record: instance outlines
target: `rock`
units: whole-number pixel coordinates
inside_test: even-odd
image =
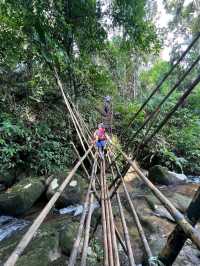
[[[4,213],[5,214],[15,215],[19,215],[23,214],[31,208],[36,201],[41,195],[44,191],[45,189],[45,185],[44,178],[40,178],[36,177],[32,178],[31,177],[23,180],[18,183],[11,188],[6,191],[7,192],[0,193],[0,212]]]
[[[0,192],[5,191],[6,190],[6,186],[4,184],[0,184]]]
[[[26,249],[17,261],[16,266],[46,266],[53,265],[62,266],[66,265],[67,257],[61,253],[61,249],[65,248],[63,245],[61,248],[61,242],[60,237],[67,229],[68,233],[73,227],[74,229],[68,238],[65,233],[65,242],[67,245],[69,253],[71,252],[69,245],[70,241],[75,238],[77,232],[75,229],[77,225],[77,222],[72,221],[71,217],[65,216],[49,221],[44,224],[42,224],[37,233],[32,240]],[[0,242],[0,265],[4,265],[3,264],[19,242],[26,230],[25,230],[7,239]],[[69,227],[68,225],[73,225]]]
[[[70,256],[71,251],[73,247],[73,245],[77,235],[79,224],[79,222],[75,222],[71,223],[67,223],[69,224],[63,228],[63,229],[60,233],[60,243],[61,251],[68,256]]]
[[[12,169],[7,172],[2,172],[0,175],[0,184],[5,186],[6,187],[10,187],[13,183],[14,182],[16,177],[15,175],[15,171]]]
[[[168,212],[164,206],[159,205],[158,207],[157,205],[157,207],[154,213],[155,213],[155,215],[159,217],[166,218],[171,221],[174,222],[175,222],[174,218],[173,218],[169,212]]]
[[[56,207],[58,208],[62,208],[71,205],[82,203],[84,200],[85,193],[84,193],[88,186],[88,182],[80,176],[79,175],[75,175],[64,191],[61,195],[56,203]],[[63,177],[57,177],[53,179],[48,188],[46,194],[48,199],[49,199],[54,195],[58,188],[62,183],[66,177],[67,176]]]
[[[157,256],[160,250],[164,247],[165,243],[165,239],[159,234],[158,233],[156,234],[152,234],[150,237],[149,245],[150,245],[152,253],[155,256]]]
[[[188,208],[190,203],[192,200],[192,199],[184,195],[178,193],[174,193],[171,199],[171,201],[174,205],[177,208],[182,212],[184,213],[187,209]]]
[[[174,177],[182,181],[187,181],[187,179],[188,179],[186,175],[182,174],[179,174],[174,172],[168,171],[168,173],[172,174]]]
[[[159,165],[156,165],[149,169],[149,174],[148,176],[150,180],[154,183],[162,185],[167,185],[178,184],[183,183],[183,175],[180,179],[180,175],[178,174],[172,173],[174,172],[169,172],[166,167],[163,167]]]

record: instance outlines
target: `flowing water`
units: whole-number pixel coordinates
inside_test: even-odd
[[[3,216],[0,216],[0,241],[2,241],[4,239],[9,237],[16,232],[21,230],[30,224],[30,222],[22,219],[18,219],[10,216],[1,215]]]
[[[30,224],[32,222],[23,219],[19,219],[14,217],[2,215],[2,217],[0,214],[0,241],[2,241],[4,239],[9,237],[15,233],[21,230]],[[55,212],[61,215],[66,214],[72,214],[75,216],[80,215],[83,211],[83,205],[78,205],[74,206],[68,206],[68,207],[57,210]],[[94,204],[92,206],[93,210],[99,207],[98,203],[93,203]]]
[[[188,176],[188,181],[186,182],[190,183],[193,183],[200,184],[200,176]]]

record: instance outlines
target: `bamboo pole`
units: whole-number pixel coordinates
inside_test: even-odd
[[[109,193],[107,183],[106,185],[106,189],[108,202],[110,214],[111,222],[110,220],[111,226],[111,233],[113,244],[114,261],[116,266],[119,266],[120,265],[119,258],[118,250],[117,245],[115,230],[115,226],[113,214],[112,209],[111,202],[109,197]],[[111,169],[113,178],[114,178],[114,172],[112,167]],[[108,156],[108,160],[110,163],[110,156]]]
[[[74,143],[72,142],[69,143],[72,145],[72,146],[78,158],[79,160],[81,156],[80,155]],[[83,164],[81,164],[84,171],[88,179],[89,180],[90,180],[90,176],[85,166],[84,162],[81,163]]]
[[[32,239],[35,234],[47,215],[50,211],[61,194],[69,183],[79,167],[92,149],[92,145],[82,158],[78,162],[75,166],[71,171],[59,188],[58,190],[52,197],[43,209],[30,227],[17,246],[5,263],[4,266],[14,266],[17,261],[19,257],[25,249]]]
[[[195,38],[194,38],[190,44],[182,54],[179,59],[178,59],[174,65],[172,65],[172,66],[168,72],[163,78],[153,91],[152,91],[150,95],[145,101],[139,109],[135,114],[131,120],[128,125],[128,129],[130,127],[135,119],[138,115],[143,109],[155,93],[159,90],[163,83],[171,74],[176,67],[182,60],[190,50],[200,37],[200,32],[198,32],[198,33]]]
[[[110,214],[108,204],[108,199],[106,195],[106,188],[105,171],[105,160],[103,160],[103,187],[102,187],[104,195],[105,209],[106,218],[107,230],[107,236],[108,248],[109,258],[108,256],[110,266],[114,266],[113,255],[113,251],[111,235],[111,231],[110,218]]]
[[[89,148],[89,145],[82,130],[78,121],[76,117],[73,112],[69,102],[64,92],[63,86],[57,72],[56,68],[54,66],[54,71],[58,86],[60,89],[65,103],[69,112],[73,123],[77,133],[82,146],[84,151],[86,151],[86,148],[83,142],[82,138],[83,137],[84,140],[88,146]],[[93,158],[94,160],[95,158],[95,157],[91,149],[91,154]],[[91,160],[89,160],[91,165],[92,165]],[[82,137],[81,136],[82,134]]]
[[[118,230],[118,229],[115,224],[115,230],[116,236],[120,244],[123,249],[125,254],[128,256],[128,253],[126,245],[119,231]]]
[[[100,197],[95,187],[95,183],[92,183],[92,187],[95,197],[97,200],[100,205]],[[81,157],[74,143],[72,141],[71,143],[76,154],[79,160]],[[82,166],[84,171],[85,171],[88,181],[90,181],[90,176],[85,166],[84,162],[83,161]],[[96,153],[95,156],[96,158]]]
[[[65,95],[65,99],[68,101],[68,105],[67,106],[70,111],[71,115],[74,119],[74,120],[77,125],[78,126],[83,138],[89,148],[89,143],[85,136],[85,135],[83,131],[83,127],[85,127],[86,132],[90,141],[92,141],[92,136],[86,124],[81,115],[76,108],[69,95],[67,95],[68,99],[67,100]],[[93,158],[94,160],[95,158],[95,156],[93,152],[91,150],[91,154]],[[60,82],[59,84],[62,86],[62,84],[57,73],[57,77]],[[64,93],[63,88],[62,87],[60,88],[64,95]],[[70,105],[70,102],[73,108],[74,108],[74,112]],[[97,163],[97,164],[100,170],[100,166],[98,162]],[[78,122],[77,116],[78,117],[80,122]],[[73,114],[76,113],[76,116]],[[79,124],[82,123],[82,126]]]
[[[122,182],[126,197],[127,197],[134,219],[135,223],[136,223],[137,229],[139,233],[141,239],[146,253],[148,257],[148,258],[152,257],[152,253],[147,240],[144,232],[142,227],[138,216],[134,205],[130,197],[129,193],[125,184],[122,178]]]
[[[169,236],[166,244],[160,252],[158,256],[158,258],[164,265],[169,266],[173,264],[178,255],[185,243],[187,239],[187,236],[179,225],[176,225],[175,229],[173,231]],[[186,217],[191,223],[194,227],[200,218],[200,187],[199,187],[192,200],[186,212]]]
[[[144,232],[142,227],[138,216],[134,205],[131,199],[128,191],[124,181],[121,175],[122,174],[120,174],[121,178],[121,180],[125,193],[126,196],[130,206],[134,219],[135,222],[141,239],[146,253],[148,257],[148,258],[152,257],[152,253],[147,240]],[[120,172],[119,168],[116,162],[115,161],[115,166],[117,170],[118,173],[121,173]],[[114,175],[113,168],[111,166],[112,172],[112,174],[114,178]],[[110,159],[109,157],[109,161],[110,163]]]
[[[117,193],[116,191],[116,195],[119,208],[121,218],[124,234],[125,239],[126,243],[127,250],[128,252],[128,256],[129,262],[131,266],[136,266],[134,259],[132,250],[131,245],[130,239],[127,226],[126,223],[125,217],[124,214],[123,209],[119,195],[118,191]]]
[[[88,208],[89,202],[89,198],[91,191],[92,183],[96,175],[96,161],[95,159],[93,166],[91,177],[91,180],[88,189],[84,205],[83,211],[80,222],[76,239],[74,243],[72,251],[70,255],[68,266],[72,266],[75,265],[76,261],[76,259],[80,246],[81,237],[83,232],[85,220]]]
[[[103,233],[104,249],[104,266],[108,266],[109,265],[108,256],[108,250],[107,233],[106,217],[105,208],[105,198],[103,190],[103,164],[101,161],[100,168],[100,173],[101,189],[101,199],[102,215],[102,221]]]
[[[89,240],[90,229],[92,213],[93,211],[92,207],[93,201],[93,195],[91,192],[90,198],[88,214],[86,222],[85,237],[84,236],[83,248],[81,262],[81,266],[86,266],[87,253]]]
[[[117,243],[115,231],[115,226],[113,214],[112,210],[112,206],[109,198],[108,197],[108,188],[107,191],[107,195],[106,195],[108,200],[108,204],[110,215],[111,232],[112,243],[113,247],[114,261],[114,265],[116,266],[120,266],[119,257]]]

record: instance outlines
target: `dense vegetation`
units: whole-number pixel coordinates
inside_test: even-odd
[[[159,59],[159,53],[162,46],[162,36],[155,27],[152,18],[151,1],[139,0],[113,1],[105,8],[104,1],[85,0],[31,1],[0,1],[0,79],[1,85],[0,96],[0,175],[14,175],[49,174],[55,171],[60,171],[71,164],[73,157],[71,147],[69,143],[74,137],[74,131],[67,113],[55,80],[53,68],[56,67],[65,86],[65,90],[79,107],[90,127],[94,128],[99,121],[99,117],[95,110],[95,106],[100,106],[104,95],[111,94],[116,115],[115,124],[116,133],[120,134],[127,125],[133,115],[150,92],[164,75],[183,48],[180,44],[175,43],[170,62],[166,62]],[[200,173],[200,153],[199,136],[200,132],[199,111],[200,87],[198,87],[165,128],[153,140],[154,144],[145,148],[145,158],[143,163],[147,167],[151,164],[158,163],[167,165],[169,168],[196,174]],[[125,132],[122,142],[126,144],[147,115],[151,112],[158,101],[164,96],[187,66],[198,55],[198,45],[190,54],[167,82],[130,129]],[[182,5],[181,12],[175,14],[173,1],[165,1],[168,11],[173,13],[174,20],[173,26],[181,24],[184,26],[192,11]],[[158,117],[158,121],[171,108],[187,85],[195,77],[196,69],[166,104]],[[182,31],[187,45],[197,30],[195,17],[193,22],[187,23],[187,31]],[[132,148],[142,137],[145,131],[131,142]]]

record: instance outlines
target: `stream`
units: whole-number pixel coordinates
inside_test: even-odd
[[[26,227],[31,224],[31,222],[27,220],[22,219],[9,216],[3,215],[0,214],[0,241],[9,237],[19,231],[20,231]],[[83,205],[79,204],[81,205],[68,206],[68,207],[57,210],[55,210],[55,213],[59,215],[70,214],[70,213],[74,215],[74,216],[79,215],[82,213],[83,209]],[[200,184],[200,177],[198,176],[188,176],[188,180],[187,183],[191,183]],[[99,207],[98,204],[93,203],[93,208],[97,208]]]
[[[16,232],[21,230],[23,229],[30,224],[30,222],[22,219],[19,219],[14,217],[2,215],[0,217],[0,241],[2,241],[4,239],[9,237]]]
[[[0,215],[0,241],[7,238],[31,224],[31,222],[26,220],[13,217],[12,216]],[[79,205],[70,206],[57,210],[57,208],[54,212],[59,215],[70,214],[70,213],[74,216],[80,215],[83,211],[83,205],[79,204]],[[93,209],[95,209],[99,207],[98,203],[94,203],[92,206]]]

